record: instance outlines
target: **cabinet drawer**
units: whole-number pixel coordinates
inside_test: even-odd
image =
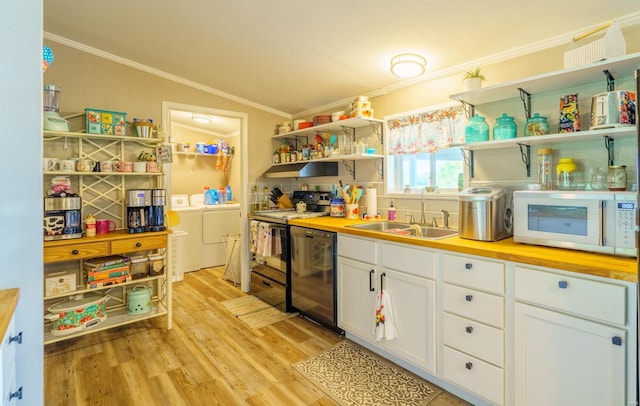
[[[463,256],[445,254],[443,258],[443,274],[445,282],[498,294],[504,294],[504,264],[499,262],[495,262]]]
[[[503,369],[490,364],[472,356],[468,355],[445,346],[443,354],[443,374],[445,378],[494,403],[499,405],[503,404],[503,396],[504,374]]]
[[[444,340],[444,344],[498,366],[503,367],[504,352],[503,337],[503,331],[499,329],[448,313],[444,313],[443,326]]]
[[[400,271],[420,277],[435,278],[435,253],[422,249],[403,246],[399,245],[384,243],[381,248],[381,262],[384,267]]]
[[[109,254],[109,244],[105,241],[100,242],[77,244],[71,244],[62,246],[48,247],[44,248],[44,263],[50,263],[74,260],[95,257],[104,256]]]
[[[377,242],[373,240],[351,237],[339,234],[338,237],[338,255],[343,257],[355,259],[355,260],[372,264],[376,264],[377,260]]]
[[[141,236],[137,236],[129,239],[117,240],[111,242],[111,254],[120,254],[130,252],[163,248],[166,248],[167,242],[167,235],[160,235],[158,236],[149,236],[145,237]]]
[[[543,271],[522,267],[516,267],[515,276],[515,296],[517,300],[525,301],[537,304],[610,323],[625,325],[627,320],[626,305],[627,287],[622,285],[585,279],[557,273]]]
[[[504,303],[502,297],[466,288],[448,284],[444,284],[443,295],[443,306],[445,311],[453,313],[500,328],[502,328],[504,323]]]

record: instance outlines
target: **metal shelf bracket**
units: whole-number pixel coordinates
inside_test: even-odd
[[[526,119],[529,119],[531,116],[531,94],[521,88],[517,88],[520,94],[520,98],[523,103],[523,105],[525,112]]]
[[[464,164],[468,167],[469,171],[470,178],[474,178],[474,151],[472,150],[468,150],[469,154],[469,156],[466,155],[464,149],[460,149],[463,157]]]
[[[350,165],[347,160],[342,160],[342,162],[344,166],[347,171],[352,177],[355,181],[355,160],[352,160]]]
[[[608,70],[604,70],[603,73],[605,74],[607,83],[607,91],[614,91],[615,89],[615,80],[614,78]]]
[[[465,101],[460,101],[460,102],[462,105],[463,110],[467,119],[469,119],[474,116],[475,109],[474,105],[469,103]]]
[[[614,165],[614,139],[607,135],[605,137],[604,135],[605,143],[605,148],[607,149],[608,165],[610,166]]]
[[[518,144],[520,149],[521,157],[524,164],[525,162],[527,178],[531,176],[531,171],[530,150],[531,146],[522,144]],[[526,153],[523,149],[524,146],[526,149]]]

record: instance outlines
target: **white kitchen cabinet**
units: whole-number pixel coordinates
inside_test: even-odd
[[[581,277],[559,271],[541,270],[517,266],[515,272],[515,308],[514,341],[515,357],[514,366],[515,382],[514,393],[516,405],[619,405],[636,404],[635,390],[636,386],[636,329],[634,305],[636,298],[634,285],[618,281]],[[612,315],[610,319],[603,319],[603,315]]]
[[[22,398],[22,387],[17,387],[16,376],[16,346],[20,343],[22,339],[21,335],[16,335],[15,328],[15,319],[12,317],[7,330],[2,340],[2,344],[0,347],[0,363],[1,367],[0,374],[0,392],[2,395],[2,406],[16,405],[18,400]]]
[[[432,373],[436,373],[436,285],[434,280],[435,272],[435,251],[390,243],[381,243],[381,264],[378,291],[383,288],[388,292],[391,298],[398,336],[395,340],[383,340],[381,344],[382,348],[413,364],[422,369]]]
[[[503,262],[492,261],[470,256],[444,253],[442,263],[442,327],[442,355],[443,359],[442,374],[444,378],[498,405],[505,404],[505,344],[504,340],[505,316],[505,266]]]
[[[435,255],[433,251],[404,245],[381,242],[375,240],[339,235],[338,241],[338,326],[347,332],[426,371],[435,373],[435,339],[436,335],[435,314],[436,297],[435,290]],[[376,342],[374,331],[375,327],[375,301],[382,287],[390,294],[398,337],[394,339]]]

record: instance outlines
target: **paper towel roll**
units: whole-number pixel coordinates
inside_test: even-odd
[[[366,192],[366,214],[373,216],[373,215],[377,215],[378,211],[377,210],[377,194],[376,196],[377,189],[373,188],[368,188]]]

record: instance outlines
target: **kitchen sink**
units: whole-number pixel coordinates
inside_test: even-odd
[[[391,233],[391,234],[411,236],[414,237],[434,240],[454,236],[458,234],[457,230],[433,227],[420,224],[413,224],[397,222],[375,222],[373,223],[359,224],[347,226],[346,227],[354,228],[378,232]]]

